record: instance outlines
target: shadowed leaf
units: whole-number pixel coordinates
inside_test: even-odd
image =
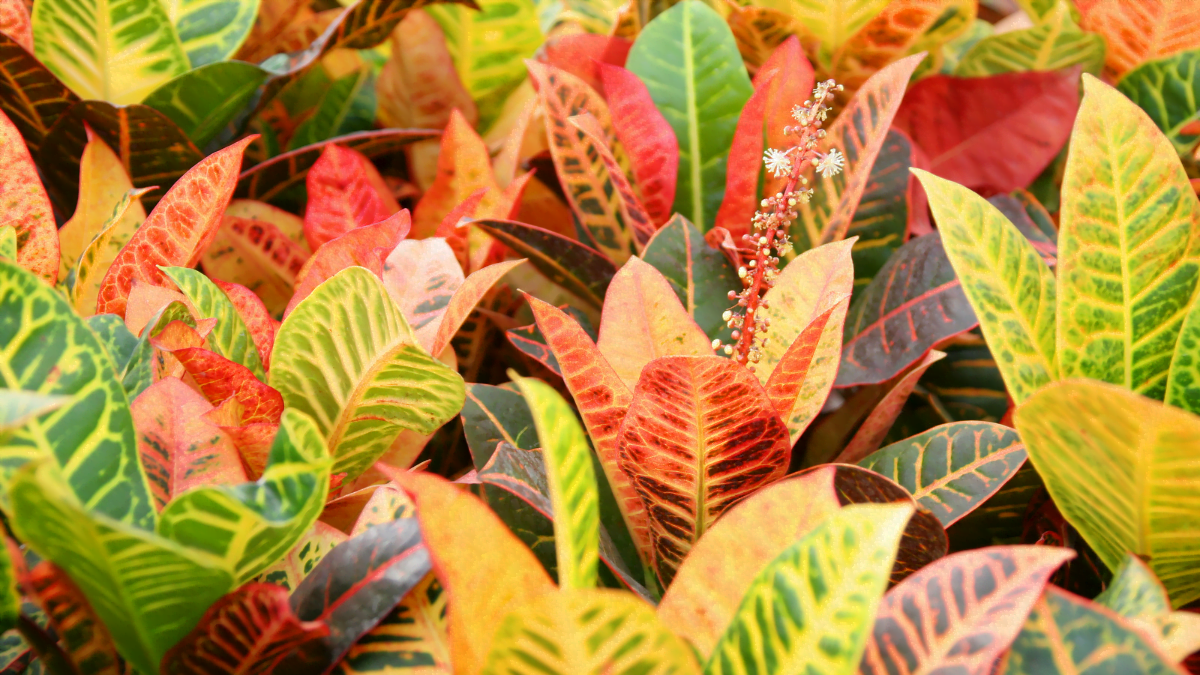
[[[32,54],[32,37],[28,49],[5,32],[0,32],[0,108],[21,132],[31,153],[37,153],[46,136],[57,120],[69,107],[80,99]],[[24,5],[20,0],[11,0],[11,4]],[[21,11],[26,11],[22,5]]]
[[[616,272],[613,263],[601,253],[580,243],[544,229],[517,222],[505,220],[478,220],[471,223],[520,255],[529,259],[531,264],[555,283],[598,308],[602,306],[606,290]]]
[[[162,113],[178,126],[197,147],[204,148],[226,128],[251,101],[258,89],[268,77],[268,72],[255,65],[238,61],[213,62],[190,71],[163,84],[148,95],[142,103]],[[251,2],[237,2],[241,6],[256,4]]]
[[[728,339],[729,330],[721,314],[731,305],[726,293],[740,285],[735,268],[724,253],[707,242],[698,228],[682,216],[675,214],[654,236],[642,251],[641,259],[659,271],[666,279],[688,313],[710,339],[721,337]]]

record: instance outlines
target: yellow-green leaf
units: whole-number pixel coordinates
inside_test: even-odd
[[[1091,76],[1084,76],[1084,96],[1072,135],[1063,185],[1058,248],[1057,361],[1060,377],[1089,377],[1120,385],[1152,398],[1163,398],[1173,352],[1200,273],[1200,260],[1196,255],[1200,207],[1171,145],[1149,117],[1125,96]]]
[[[17,232],[15,226],[9,225],[0,226],[0,256],[14,262],[17,260],[18,246]]]
[[[71,303],[81,316],[91,317],[95,312],[102,281],[114,260],[144,219],[144,212],[137,197],[150,189],[148,188],[130,190],[121,197],[98,232],[85,247],[76,264],[74,280],[71,289]],[[126,217],[136,207],[142,217],[130,219]]]
[[[789,13],[798,19],[806,29],[819,43],[819,53],[822,62],[828,63],[831,54],[851,37],[878,15],[888,4],[888,0],[792,0],[788,5]]]
[[[1200,523],[1195,516],[1200,510],[1200,418],[1110,384],[1081,380],[1067,380],[1045,387],[1019,407],[1014,418],[1030,458],[1058,508],[1110,569],[1116,570],[1128,551],[1143,557],[1162,582],[1176,607],[1200,597]]]
[[[1019,404],[1039,388],[1057,377],[1055,349],[1055,277],[1036,250],[1013,224],[994,206],[965,187],[920,170],[913,169],[925,190],[947,254],[973,308],[1011,396]]]
[[[29,420],[58,408],[70,401],[70,396],[46,395],[28,391],[0,389],[0,437],[25,425]]]
[[[1041,23],[1033,27],[989,36],[976,43],[959,61],[954,74],[960,77],[981,77],[1009,72],[1048,71],[1079,65],[1087,72],[1098,73],[1103,65],[1105,53],[1105,40],[1099,35],[1081,30],[1072,18],[1070,5],[1064,0],[1060,0]]]
[[[459,412],[465,399],[465,385],[458,373],[426,354],[380,280],[365,268],[349,267],[321,284],[288,315],[277,333],[268,383],[282,394],[285,403],[314,417],[334,459],[333,473],[346,472],[350,481],[376,462],[404,428],[429,435]]]
[[[217,354],[246,367],[261,380],[265,380],[266,376],[259,352],[247,327],[232,301],[213,281],[197,270],[181,267],[159,267],[163,274],[176,284],[186,297],[197,315],[197,319],[215,318],[218,322],[207,338],[206,346]]]
[[[1120,567],[1114,572],[1112,580],[1106,589],[1095,598],[1095,602],[1111,609],[1129,622],[1142,628],[1146,634],[1153,636],[1166,653],[1173,659],[1181,661],[1194,652],[1200,650],[1200,614],[1180,611],[1171,611],[1170,601],[1162,584],[1144,562],[1132,554],[1127,554]]]
[[[249,34],[259,10],[260,0],[160,0],[166,11],[193,69],[228,59],[238,50]]]

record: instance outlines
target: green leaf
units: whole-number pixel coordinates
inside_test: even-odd
[[[667,10],[643,28],[629,54],[626,66],[646,84],[654,104],[672,127],[678,140],[680,157],[674,209],[706,232],[712,227],[725,192],[727,157],[740,113],[753,90],[730,29],[718,13],[698,0],[685,0]]]
[[[699,668],[691,651],[684,642],[661,623],[651,606],[629,594],[617,591],[592,589],[566,589],[545,593],[525,603],[508,615],[498,627],[482,671],[482,675],[504,675],[536,672],[545,675],[606,675],[610,673],[636,673],[648,675],[699,675]]]
[[[1200,615],[1190,612],[1172,612],[1169,599],[1163,586],[1146,564],[1132,554],[1127,554],[1120,567],[1115,571],[1111,582],[1105,590],[1093,600],[1097,603],[1112,610],[1133,624],[1143,627],[1146,633],[1154,637],[1170,658],[1181,661],[1200,648]]]
[[[1082,31],[1071,16],[1071,6],[1064,0],[1058,0],[1054,9],[1042,23],[1030,28],[1012,31],[986,37],[974,45],[959,62],[954,74],[960,77],[981,77],[1009,72],[1044,71],[1056,70],[1079,65],[1087,72],[1098,73],[1104,63],[1105,39],[1098,34]]]
[[[889,129],[869,174],[865,188],[846,233],[846,238],[859,237],[852,251],[855,274],[855,290],[866,287],[892,256],[905,242],[908,232],[910,174],[908,170],[912,165],[913,144],[906,134],[896,129]]]
[[[237,61],[230,61],[210,64],[190,71],[160,86],[146,97],[144,104],[161,112],[172,121],[199,147],[204,148],[243,111],[268,76],[268,72],[254,65]],[[225,4],[236,4],[236,0],[227,0]]]
[[[819,56],[822,63],[829,63],[830,56],[834,52],[882,11],[888,3],[888,0],[792,0],[787,4],[789,11],[819,43]]]
[[[948,527],[981,505],[1001,488],[1022,466],[1026,457],[1024,447],[1015,431],[1002,425],[984,422],[958,422],[941,426],[878,450],[857,464],[895,481],[909,491],[923,507],[934,514],[944,527]]]
[[[721,338],[728,343],[730,330],[721,315],[730,305],[727,294],[741,285],[734,267],[724,253],[708,244],[698,228],[681,215],[676,214],[650,239],[641,255],[642,260],[656,268],[667,280],[685,308],[710,339]]]
[[[285,409],[269,454],[266,471],[257,482],[196,488],[172,500],[161,513],[158,527],[159,535],[222,559],[234,575],[235,584],[241,584],[257,575],[287,553],[314,523],[324,507],[329,491],[330,459],[324,440],[312,419],[295,409]]]
[[[53,462],[41,458],[20,471],[10,487],[13,510],[12,524],[18,536],[40,554],[65,571],[86,597],[90,605],[110,633],[122,656],[141,672],[155,673],[164,653],[192,629],[210,605],[235,586],[232,573],[219,558],[185,548],[179,544],[90,510],[78,501]]]
[[[0,445],[0,480],[7,482],[16,470],[30,460],[44,457],[55,460],[63,470],[63,480],[88,509],[139,528],[152,529],[156,515],[145,475],[138,459],[133,422],[127,397],[105,348],[59,294],[28,272],[7,261],[0,261],[0,360],[0,388],[28,390],[46,396],[68,396],[71,402],[31,422]]]
[[[1200,134],[1185,130],[1186,126],[1195,121],[1200,105],[1200,50],[1192,50],[1144,63],[1122,77],[1116,88],[1144,110],[1172,143],[1179,154],[1184,155],[1192,150],[1200,139]]]
[[[196,69],[225,60],[233,55],[247,38],[252,28],[259,10],[260,0],[161,0],[170,21],[174,27],[192,68]]]
[[[1200,273],[1196,252],[1200,207],[1171,145],[1145,113],[1117,91],[1092,77],[1084,76],[1084,95],[1071,140],[1064,181],[1059,234],[1057,360],[1060,377],[1087,377],[1118,384],[1158,400],[1164,397],[1172,355]]]
[[[18,390],[0,389],[0,439],[6,434],[20,428],[32,419],[38,417],[63,406],[71,400],[70,396],[45,395],[27,391]]]
[[[21,607],[22,596],[17,587],[17,575],[10,552],[14,550],[12,546],[2,546],[0,552],[0,633],[10,630],[16,626]]]
[[[194,269],[179,267],[160,267],[163,273],[176,284],[188,299],[200,319],[214,318],[218,321],[207,339],[207,346],[215,353],[248,368],[260,381],[266,378],[260,356],[248,329],[233,303],[220,288],[202,273]]]
[[[1146,641],[1142,632],[1099,605],[1049,585],[1014,641],[1007,655],[1002,658],[994,672],[998,675],[1078,675],[1084,673],[1136,673],[1144,675],[1175,675],[1182,672],[1164,653]]]
[[[1039,388],[1057,377],[1055,349],[1055,278],[1034,247],[994,206],[966,188],[923,171],[913,169],[926,191],[946,252],[979,319],[983,334],[996,359],[1010,394],[1018,404]]]
[[[516,383],[529,405],[536,428],[545,465],[554,520],[555,537],[558,561],[558,581],[560,588],[584,589],[596,587],[597,582],[599,527],[599,498],[589,444],[571,407],[548,384],[529,378],[515,378]]]
[[[373,129],[376,110],[375,78],[370,68],[364,65],[358,69],[338,78],[323,88],[322,95],[311,114],[296,130],[288,144],[288,150],[293,150],[345,134]]]
[[[0,80],[5,84],[0,89],[0,107],[18,129],[32,154],[36,155],[46,135],[63,112],[80,99],[36,58],[10,37],[0,32]]]
[[[74,92],[84,99],[106,101],[118,105],[138,103],[155,88],[189,69],[189,61],[163,5],[153,0],[89,0],[79,4],[63,0],[47,0],[34,7],[31,15],[36,56]]]
[[[446,39],[446,44],[462,83],[479,106],[479,129],[486,130],[500,113],[505,99],[527,77],[524,59],[531,58],[544,41],[536,10],[532,2],[517,0],[477,0],[478,10],[455,4],[430,5],[423,8],[441,27]]]
[[[0,228],[0,258],[4,258],[10,261],[16,262],[18,250],[17,231],[15,226],[11,225],[5,225]]]
[[[914,509],[908,504],[870,505],[848,505],[826,518],[821,524],[789,547],[758,574],[705,667],[705,675],[785,675],[793,673],[820,673],[824,675],[850,675],[857,672],[880,597],[886,588],[900,537]]]
[[[347,481],[357,477],[383,454],[403,429],[430,435],[461,410],[464,399],[464,384],[459,374],[430,356],[421,347],[379,278],[364,268],[350,266],[320,285],[291,312],[277,332],[268,384],[280,392],[286,405],[311,415],[326,438],[334,460],[333,473],[347,472]]]
[[[1183,321],[1172,357],[1168,374],[1167,389],[1164,400],[1169,405],[1183,409],[1200,415],[1200,301],[1194,298]]]
[[[1200,507],[1200,464],[1194,461],[1200,430],[1200,418],[1110,384],[1071,379],[1045,387],[1019,407],[1014,418],[1030,458],[1054,502],[1071,525],[1075,527],[1109,569],[1118,569],[1128,551],[1143,557],[1164,584],[1175,607],[1200,597],[1200,524],[1193,516]]]
[[[174,300],[156,314],[147,325],[131,351],[119,374],[122,385],[131,401],[139,395],[153,383],[152,361],[154,354],[154,349],[149,340],[157,336],[173,321],[182,321],[195,329],[196,323],[190,311],[184,303]]]

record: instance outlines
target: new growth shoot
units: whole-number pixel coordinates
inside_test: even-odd
[[[792,115],[797,124],[783,128],[784,135],[796,139],[785,149],[768,148],[764,154],[765,168],[776,178],[787,177],[783,190],[763,199],[752,220],[752,233],[743,235],[741,251],[749,261],[737,271],[744,287],[740,292],[730,291],[728,298],[737,304],[723,314],[723,318],[732,330],[733,344],[724,344],[717,338],[711,346],[753,370],[768,342],[769,319],[759,316],[759,309],[767,308],[766,292],[774,285],[779,273],[779,262],[792,248],[788,233],[791,222],[798,216],[796,205],[810,201],[813,192],[802,172],[811,166],[826,179],[840,172],[844,164],[844,157],[836,148],[822,154],[816,147],[826,134],[822,127],[830,109],[827,103],[842,87],[830,79],[818,84],[813,91],[813,99],[793,108]]]

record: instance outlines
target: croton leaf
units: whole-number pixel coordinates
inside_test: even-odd
[[[451,296],[448,303],[436,321],[437,329],[428,345],[430,354],[441,355],[479,303],[486,297],[493,287],[513,269],[525,262],[525,258],[492,264],[471,273]],[[418,332],[418,338],[423,340],[424,334]]]
[[[161,672],[171,674],[196,673],[247,673],[266,672],[288,652],[301,648],[308,642],[328,636],[329,628],[321,622],[298,620],[290,606],[287,589],[273,584],[250,583],[221,598],[209,608],[197,626],[165,655]]]
[[[396,152],[412,143],[436,137],[436,132],[424,130],[394,129],[383,129],[349,134],[280,154],[245,170],[239,177],[235,197],[258,200],[283,207],[298,209],[305,203],[303,187],[308,173],[319,158],[327,145],[336,144],[342,147],[354,150],[366,157],[371,158]]]
[[[23,594],[44,610],[49,628],[56,633],[65,659],[80,673],[105,675],[119,671],[121,665],[117,651],[109,632],[94,611],[78,586],[59,568],[50,561],[44,560],[35,563],[37,556],[26,548],[22,559],[16,557],[21,553],[10,543],[9,548]],[[29,610],[23,609],[25,615]]]
[[[977,3],[966,0],[903,0],[899,2],[889,2],[838,49],[833,50],[829,71],[834,79],[852,91],[858,89],[866,79],[880,68],[902,57],[924,51],[930,52],[937,61],[945,58],[939,53],[944,44],[959,36],[973,25],[977,12]]]
[[[186,296],[198,319],[215,318],[217,322],[213,332],[208,336],[206,346],[215,353],[248,368],[260,379],[266,379],[261,358],[252,336],[234,304],[221,288],[202,273],[190,268],[178,267],[160,267],[161,272],[177,286]]]
[[[483,219],[471,223],[520,255],[528,258],[532,265],[554,282],[597,308],[601,307],[608,286],[616,272],[615,266],[605,255],[576,241],[534,226],[512,221]]]
[[[245,326],[254,345],[264,369],[269,368],[269,359],[273,346],[276,328],[278,324],[271,316],[262,300],[248,288],[239,284],[226,282],[214,279],[213,283],[221,290],[233,305],[238,316]]]
[[[430,572],[421,582],[405,595],[401,603],[378,624],[353,645],[333,671],[334,675],[365,675],[395,668],[412,669],[417,673],[428,667],[434,673],[452,673],[447,628],[447,594],[434,573]]]
[[[684,556],[720,516],[736,501],[786,474],[790,453],[788,433],[768,397],[752,373],[735,361],[715,356],[672,356],[653,360],[643,370],[619,433],[619,463],[646,507],[656,570],[664,586],[668,586]]]
[[[0,202],[3,206],[0,217],[5,224],[10,224],[16,228],[18,251],[16,260],[22,267],[31,271],[47,282],[52,284],[57,279],[60,255],[56,224],[50,203],[33,161],[18,129],[4,113],[0,112]]]
[[[1054,272],[1046,265],[1033,245],[990,203],[963,187],[920,170],[914,169],[928,195],[946,252],[980,321],[983,334],[997,361],[1010,395],[1019,404],[1039,388],[1057,377],[1060,368],[1055,353],[1056,286]]]
[[[169,191],[117,256],[103,279],[95,313],[114,313],[123,317],[134,278],[155,285],[163,285],[165,278],[159,266],[194,266],[215,236],[224,210],[233,192],[244,149],[255,137],[249,137],[207,157],[185,174]]]
[[[482,502],[442,478],[429,474],[395,471],[391,477],[416,501],[422,534],[440,580],[450,597],[449,637],[455,675],[466,675],[479,672],[491,650],[497,626],[519,600],[552,590],[554,586],[533,555]]]
[[[216,138],[245,108],[270,74],[258,66],[240,61],[222,61],[207,64],[178,76],[155,89],[144,99],[144,105],[159,111],[177,125],[197,147],[203,148]],[[187,4],[192,12],[198,4],[201,9],[213,9],[213,4],[192,1],[167,3],[172,5]],[[237,3],[239,9],[257,4],[257,0],[250,2],[243,0]]]
[[[845,507],[827,516],[819,525],[784,550],[754,578],[730,624],[707,661],[705,675],[735,674],[750,671],[774,674],[805,672],[847,674],[855,673],[863,654],[881,593],[886,588],[898,541],[913,510],[909,505],[858,505]]]
[[[847,238],[858,237],[852,253],[855,271],[855,289],[858,290],[867,286],[908,238],[910,217],[915,217],[915,212],[923,208],[923,204],[916,201],[914,193],[914,179],[908,171],[914,164],[916,155],[921,151],[906,134],[893,126],[888,132],[869,177],[861,199],[846,234]]]
[[[399,307],[422,346],[429,347],[439,327],[441,318],[455,293],[464,283],[463,271],[453,251],[444,238],[430,237],[423,239],[405,239],[395,247],[384,262],[382,278],[389,294]]]
[[[1184,675],[1184,671],[1156,646],[1150,643],[1144,633],[1102,606],[1052,586],[1048,586],[1007,653],[993,671],[999,675],[1072,675],[1083,672],[1132,672],[1167,675]]]
[[[355,228],[321,246],[306,262],[297,274],[294,292],[284,311],[285,319],[319,286],[338,273],[350,267],[357,266],[368,270],[377,277],[381,277],[386,255],[407,237],[412,227],[408,210],[402,210],[376,223]]]
[[[0,256],[12,261],[17,261],[18,245],[17,234],[15,226],[9,225],[0,226]]]
[[[354,150],[335,143],[330,143],[324,146],[319,159],[312,165],[305,178],[308,200],[304,215],[305,238],[311,250],[316,251],[324,244],[358,227],[374,224],[399,211],[399,205],[386,187],[381,176],[367,157]]]
[[[1095,602],[1115,612],[1130,623],[1143,628],[1146,633],[1158,639],[1160,645],[1170,658],[1181,661],[1200,648],[1200,615],[1186,611],[1171,611],[1170,601],[1162,584],[1144,562],[1132,553],[1128,553],[1119,568],[1114,571],[1112,580],[1105,590],[1095,598]]]
[[[166,305],[160,308],[141,329],[140,336],[136,338],[136,343],[129,352],[127,360],[118,370],[118,377],[124,389],[132,400],[153,383],[153,364],[155,356],[155,348],[150,341],[159,337],[164,329],[173,322],[180,321],[192,326],[196,325],[195,319],[182,301],[169,301]],[[116,314],[98,315],[112,317],[121,320]]]
[[[0,32],[0,78],[5,84],[0,90],[0,107],[19,129],[27,144],[30,152],[37,154],[44,139],[60,115],[80,99],[33,55],[31,35],[28,48],[5,32]],[[21,5],[21,11],[26,11],[22,3],[16,1],[7,4]]]
[[[482,674],[489,675],[534,671],[548,675],[601,675],[609,673],[634,671],[651,675],[699,675],[700,668],[685,642],[661,623],[650,606],[629,594],[607,589],[566,589],[531,598],[510,613],[497,628]]]
[[[726,173],[726,156],[734,135],[738,114],[752,93],[752,86],[741,61],[733,35],[718,13],[700,1],[685,0],[665,11],[641,31],[627,59],[627,68],[644,82],[655,105],[673,129],[679,148],[678,176],[673,209],[705,231],[711,228],[725,193]]]
[[[0,389],[0,434],[6,434],[22,427],[32,419],[54,410],[70,401],[70,396],[54,395],[44,395],[33,392],[20,390]]]
[[[320,67],[307,75],[320,83],[315,86],[303,81],[296,84],[300,92],[311,93],[312,97],[299,104],[310,109],[291,133],[285,149],[294,150],[338,136],[372,129],[377,107],[377,94],[375,86],[375,71],[353,52],[343,52],[325,56]]]
[[[792,343],[772,372],[764,387],[774,406],[776,413],[788,423],[789,434],[793,441],[803,433],[817,408],[817,399],[821,397],[806,396],[805,387],[810,372],[818,361],[822,338],[833,315],[842,315],[846,310],[847,297],[831,304],[825,311],[813,318]]]
[[[467,214],[482,218],[487,217],[506,218],[511,216],[513,198],[502,190],[494,174],[488,147],[462,113],[453,110],[443,132],[433,181],[425,191],[413,212],[414,235],[422,238],[432,236],[440,229],[439,225],[457,205],[470,198],[474,192],[481,189],[485,191],[476,206]]]
[[[699,541],[684,560],[658,607],[659,618],[677,634],[684,635],[703,657],[711,654],[733,618],[743,597],[760,571],[784,552],[786,548],[809,532],[841,506],[834,488],[835,467],[823,467],[818,470],[787,478],[761,489],[729,509]]]
[[[956,66],[955,75],[962,77],[978,77],[1008,72],[1041,71],[1055,70],[1079,65],[1089,72],[1097,73],[1105,59],[1105,39],[1092,32],[1081,30],[1072,17],[1072,5],[1066,0],[1058,0],[1053,9],[1038,24],[1028,28],[994,34],[983,38],[966,52]]]
[[[21,608],[22,594],[18,588],[18,569],[14,563],[14,555],[20,555],[19,549],[12,545],[6,545],[0,552],[0,627],[6,632],[16,627]],[[23,565],[23,561],[17,563]]]
[[[1121,385],[1160,400],[1165,392],[1171,355],[1200,273],[1200,265],[1190,247],[1199,232],[1200,207],[1171,145],[1146,114],[1116,90],[1090,76],[1084,76],[1084,97],[1071,141],[1071,150],[1063,181],[1058,258],[1058,292],[1057,365],[1060,377],[1088,377]],[[1099,283],[1096,273],[1107,274],[1112,283]]]
[[[964,672],[988,672],[1020,631],[1030,611],[1039,599],[1052,573],[1066,560],[1074,556],[1073,550],[1053,547],[1011,546],[964,552],[947,557],[921,570],[890,591],[881,602],[859,673],[863,675],[911,675],[958,669]]]
[[[93,315],[105,276],[113,262],[144,220],[145,212],[137,198],[148,189],[133,189],[123,194],[102,224],[101,228],[84,248],[74,268],[74,282],[69,294],[72,304],[79,316],[89,317]]]
[[[1151,118],[1172,143],[1181,156],[1195,147],[1200,137],[1190,125],[1196,120],[1196,110],[1200,108],[1197,100],[1200,95],[1200,79],[1196,69],[1200,61],[1200,50],[1190,50],[1166,58],[1150,61],[1139,66],[1121,78],[1116,89],[1140,106]]]
[[[303,222],[300,218],[267,204],[250,200],[232,200],[224,216],[216,237],[202,257],[203,268],[210,277],[244,285],[258,295],[272,315],[280,315],[293,295],[297,276],[311,255],[302,235]]]
[[[1200,46],[1196,29],[1200,26],[1200,8],[1184,0],[1169,0],[1147,4],[1131,0],[1116,0],[1109,2],[1098,0],[1078,0],[1073,4],[1078,8],[1082,29],[1101,34],[1107,45],[1105,60],[1106,69],[1117,78],[1141,63]]]
[[[828,63],[832,54],[880,13],[888,3],[887,0],[834,0],[830,3],[819,0],[795,0],[788,6],[807,31],[818,41],[823,62]]]
[[[658,231],[642,251],[641,259],[658,270],[667,281],[686,310],[710,339],[729,337],[729,329],[721,315],[729,308],[728,291],[736,289],[740,284],[737,278],[736,269],[723,252],[708,243],[698,228],[684,217],[676,214]]]
[[[567,118],[568,123],[583,133],[604,165],[612,184],[612,191],[616,196],[616,202],[621,220],[632,233],[636,249],[641,250],[655,233],[656,228],[640,198],[626,177],[623,169],[613,152],[608,146],[607,136],[611,136],[601,125],[597,118],[589,112]]]
[[[443,32],[438,22],[423,11],[409,12],[390,35],[391,56],[380,71],[377,85],[379,121],[386,127],[413,128],[444,128],[450,119],[451,111],[458,110],[473,126],[478,120],[478,112],[456,69]],[[437,142],[423,144],[436,149]]]
[[[260,0],[238,0],[232,3],[219,2],[212,0],[172,0],[163,3],[170,21],[177,31],[179,40],[193,69],[224,61],[234,54],[249,35],[259,10]],[[220,15],[219,20],[213,15]]]
[[[71,396],[71,402],[35,420],[3,442],[4,478],[6,482],[23,463],[36,457],[54,458],[63,468],[63,480],[85,506],[110,518],[147,529],[154,528],[155,512],[147,479],[138,461],[134,427],[127,398],[107,350],[59,294],[30,273],[10,262],[0,261],[0,316],[4,316],[0,356],[4,365],[3,388],[32,391],[45,396]]]
[[[862,460],[858,464],[895,481],[911,493],[923,507],[935,515],[944,527],[948,527],[981,505],[1000,489],[1023,465],[1027,455],[1018,435],[1011,428],[989,422],[955,422],[939,426],[878,450]]]
[[[1200,492],[1193,488],[1200,480],[1200,472],[1184,458],[1194,455],[1196,433],[1200,433],[1200,418],[1109,384],[1070,379],[1047,386],[1018,407],[1014,418],[1031,460],[1058,508],[1110,569],[1118,569],[1127,551],[1143,556],[1166,587],[1175,607],[1200,597],[1200,574],[1195,545],[1200,538],[1194,522],[1182,517]],[[1080,465],[1089,467],[1086,473],[1079,472]]]
[[[463,380],[457,373],[428,355],[416,342],[414,334],[380,280],[364,268],[350,267],[333,276],[306,298],[285,318],[276,338],[269,383],[282,394],[286,404],[311,414],[325,435],[334,461],[333,472],[356,477],[381,455],[404,428],[428,435],[460,411],[464,397]],[[354,354],[353,366],[346,361],[345,354]]]
[[[139,103],[156,87],[189,69],[188,58],[172,25],[165,5],[157,3],[134,3],[123,0],[95,0],[84,6],[74,6],[61,0],[50,0],[33,9],[34,54],[73,91],[85,99],[107,101],[117,105]]]
[[[886,392],[870,409],[853,435],[833,461],[839,463],[853,463],[859,461],[879,448],[884,439],[900,415],[909,397],[920,379],[932,365],[945,357],[945,353],[937,350],[931,350],[910,368],[883,385]],[[811,462],[816,458],[808,457],[806,461]]]

